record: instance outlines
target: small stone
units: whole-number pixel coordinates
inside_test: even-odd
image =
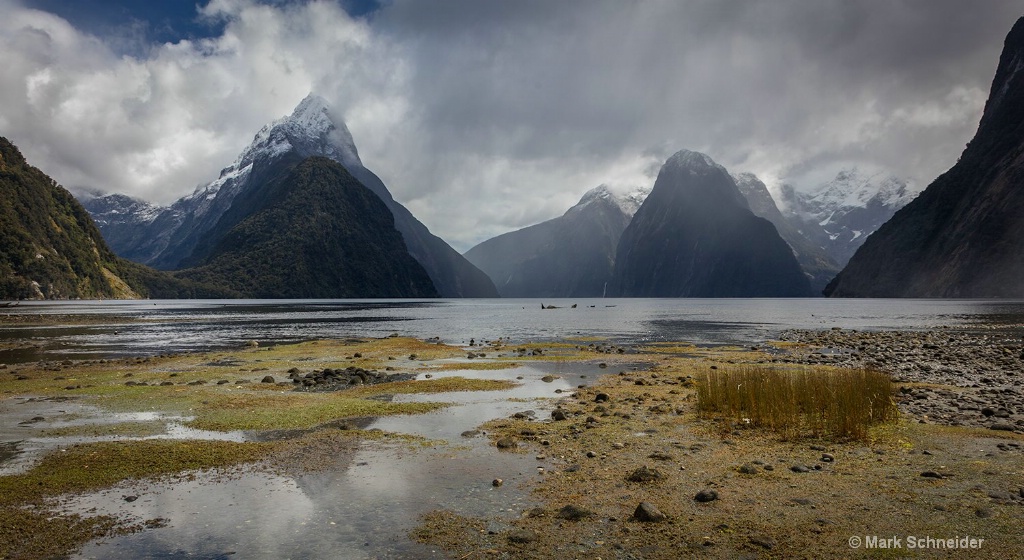
[[[612,447],[615,449],[624,449],[625,445],[625,444],[620,442],[616,442],[612,444]]]
[[[756,466],[750,463],[740,466],[738,470],[741,474],[748,474],[752,475],[760,473],[760,469]]]
[[[694,500],[698,502],[705,503],[717,500],[719,496],[715,490],[711,489],[706,489],[699,492],[695,495]]]
[[[820,460],[823,462],[825,462],[829,463],[834,462],[835,459],[833,455],[828,453],[823,453]]]
[[[585,454],[589,458],[595,458],[599,455],[594,451],[589,451]]]
[[[920,474],[921,477],[929,478],[933,478],[940,479],[945,478],[944,475],[935,471],[925,471]]]
[[[515,441],[512,438],[507,437],[496,440],[496,447],[499,449],[513,449],[517,446]]]
[[[577,521],[594,514],[590,511],[574,505],[566,505],[558,511],[558,513],[554,516],[557,518]]]
[[[1013,495],[1007,492],[999,491],[990,491],[987,496],[992,499],[998,501],[1011,501],[1014,499]]]
[[[492,482],[492,486],[495,487],[499,487],[503,485],[503,479],[499,478],[495,478]]]
[[[275,383],[275,379],[272,376],[268,375],[261,379],[261,383],[266,383],[270,384]]]
[[[510,532],[507,537],[510,542],[518,544],[524,544],[534,542],[539,538],[536,532],[526,529],[517,529]]]
[[[627,480],[631,482],[642,483],[654,482],[660,480],[665,477],[658,470],[649,468],[645,466],[642,466],[631,473],[627,476]]]
[[[807,473],[811,471],[811,469],[803,465],[795,465],[790,467],[790,470],[795,473]]]
[[[990,430],[1003,431],[1014,431],[1015,429],[1013,425],[1006,423],[995,423],[990,426]]]
[[[655,506],[648,502],[641,502],[637,507],[634,513],[634,518],[639,521],[644,522],[660,522],[665,520],[668,518]]]
[[[478,430],[473,429],[475,430],[468,430],[461,433],[461,437],[467,438],[471,438],[479,436],[482,433]]]
[[[768,550],[772,549],[776,546],[777,542],[772,538],[768,536],[764,535],[751,535],[749,538],[750,543],[764,548]]]
[[[123,496],[123,500],[128,503],[131,503],[135,501],[140,497],[136,495],[131,495],[129,496]]]
[[[568,419],[568,415],[566,413],[563,409],[555,409],[551,414],[552,419],[556,421],[563,421]]]
[[[548,383],[554,382],[553,381],[557,378],[554,376],[550,375],[546,375],[541,378],[541,381]]]
[[[598,393],[595,397],[594,402],[599,403],[609,402],[609,398],[610,398],[608,394],[604,393]]]

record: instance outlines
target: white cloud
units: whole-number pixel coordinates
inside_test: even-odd
[[[753,171],[772,183],[845,161],[885,167],[924,184],[953,164],[977,125],[1005,33],[1024,9],[1024,1],[979,4],[966,11],[954,0],[917,1],[888,4],[842,0],[781,0],[770,2],[645,0],[481,2],[474,0],[393,0],[368,20],[351,19],[334,0],[267,4],[249,0],[214,0],[201,7],[201,16],[226,23],[220,37],[153,46],[126,57],[114,49],[139,37],[92,37],[59,18],[0,0],[5,17],[0,23],[0,131],[21,147],[32,162],[66,185],[102,188],[167,203],[215,177],[268,121],[286,114],[311,89],[327,97],[346,118],[365,164],[381,176],[394,194],[437,234],[462,250],[492,235],[558,216],[594,185],[650,185],[659,163],[679,148],[702,150],[733,171]]]

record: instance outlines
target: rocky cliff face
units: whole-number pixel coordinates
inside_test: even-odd
[[[741,193],[746,200],[752,212],[757,216],[768,220],[774,225],[779,234],[790,246],[801,268],[808,277],[813,293],[820,294],[829,281],[839,272],[840,267],[821,245],[812,241],[788,219],[780,211],[765,184],[752,173],[742,173],[733,177]]]
[[[801,297],[811,295],[810,285],[789,247],[769,221],[754,215],[728,172],[706,155],[689,151],[681,151],[671,157],[663,166],[652,190],[622,235],[618,247],[613,283],[618,296],[634,297]]]
[[[640,192],[625,196],[616,195],[603,185],[588,192],[562,216],[487,240],[470,249],[465,255],[471,262],[489,275],[503,297],[603,297],[612,278],[618,241],[645,193]]]
[[[1024,174],[1024,22],[1024,17],[1016,22],[1007,37],[978,130],[956,164],[867,239],[840,274],[825,290],[828,295],[842,297],[1024,297]]]

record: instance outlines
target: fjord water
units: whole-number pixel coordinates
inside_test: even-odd
[[[445,508],[469,516],[510,519],[532,506],[527,485],[547,463],[527,454],[498,453],[484,437],[465,438],[460,435],[488,420],[531,408],[544,409],[545,398],[558,397],[606,372],[595,364],[533,363],[508,370],[447,372],[438,374],[518,380],[521,385],[511,390],[437,395],[398,395],[395,400],[446,400],[455,406],[423,415],[375,419],[366,426],[450,443],[412,450],[403,445],[370,441],[339,455],[327,470],[291,476],[257,472],[230,475],[200,474],[187,480],[150,484],[130,483],[65,501],[68,510],[167,520],[167,526],[89,544],[76,558],[444,558],[444,554],[407,538],[422,513]],[[938,327],[1020,323],[1024,317],[1024,301],[760,299],[581,299],[556,301],[524,300],[402,300],[27,302],[1,311],[6,314],[50,315],[52,326],[19,327],[15,317],[3,323],[0,342],[12,342],[0,351],[0,363],[158,354],[241,347],[253,339],[262,345],[322,338],[384,337],[392,333],[456,344],[504,338],[517,342],[579,338],[607,339],[623,345],[676,340],[706,345],[760,343],[789,328],[926,329]],[[5,433],[3,439],[22,451],[63,443]],[[35,416],[14,400],[8,406],[18,418]],[[506,480],[502,488],[491,487],[492,477]],[[492,530],[502,531],[508,525],[498,520]],[[559,378],[549,383],[541,379],[550,373]]]
[[[235,347],[253,340],[263,344],[326,338],[383,337],[392,333],[456,344],[501,338],[519,341],[595,337],[626,344],[672,340],[706,344],[744,344],[761,342],[789,328],[822,329],[837,327],[868,330],[889,329],[929,329],[937,326],[1016,321],[1024,316],[1024,301],[984,300],[765,299],[576,299],[572,300],[468,299],[460,300],[208,300],[27,302],[0,311],[6,314],[40,314],[54,316],[55,326],[23,327],[9,320],[0,329],[0,342],[27,339],[32,343],[0,350],[0,363],[70,358],[93,358],[171,353]]]

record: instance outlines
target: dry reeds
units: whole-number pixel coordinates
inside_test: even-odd
[[[892,394],[891,379],[882,372],[867,369],[835,370],[805,368],[799,369],[777,369],[761,366],[741,366],[736,368],[709,371],[697,384],[697,411],[701,417],[722,417],[754,427],[767,429],[789,438],[804,436],[865,440],[871,425],[894,420],[898,413]]]

